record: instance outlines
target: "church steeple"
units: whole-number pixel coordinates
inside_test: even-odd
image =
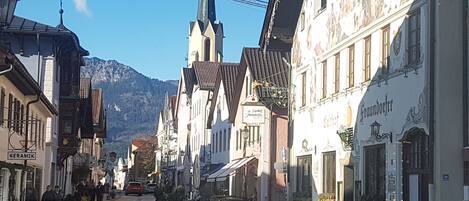
[[[216,19],[216,13],[215,4],[215,0],[199,0],[198,10],[198,14],[197,19],[205,24],[209,21],[213,24]]]

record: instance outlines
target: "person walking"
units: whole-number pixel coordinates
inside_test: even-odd
[[[46,189],[46,190],[42,196],[42,200],[40,201],[55,201],[55,194],[50,185],[48,185]]]
[[[26,195],[25,193],[26,197],[25,200],[28,201],[38,201],[38,198],[34,189],[32,188],[27,188],[26,191]]]
[[[55,198],[56,201],[61,201],[63,200],[63,196],[59,186],[57,185],[56,184],[54,192]]]
[[[98,185],[96,187],[96,197],[97,197],[96,201],[103,201],[104,186],[100,183],[102,182],[98,182]]]

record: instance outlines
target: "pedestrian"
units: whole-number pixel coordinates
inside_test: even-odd
[[[57,201],[61,201],[63,200],[63,196],[60,188],[57,184],[55,187],[54,193],[55,195],[55,200]]]
[[[55,194],[50,185],[48,185],[46,189],[46,190],[42,196],[42,201],[55,201]]]
[[[27,188],[26,191],[26,201],[38,201],[38,200],[35,190],[32,188]]]
[[[100,183],[102,182],[98,182],[98,185],[96,187],[96,194],[97,200],[95,201],[101,201],[103,200],[104,186]]]
[[[87,187],[89,195],[89,200],[91,201],[95,201],[96,191],[94,184],[91,182],[89,182]]]

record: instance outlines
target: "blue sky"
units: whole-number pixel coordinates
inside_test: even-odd
[[[130,66],[149,77],[161,79],[178,79],[181,67],[186,66],[187,48],[187,40],[189,21],[193,21],[196,17],[197,5],[198,0],[141,0],[137,1],[121,0],[64,0],[64,17],[65,25],[79,36],[81,45],[90,51],[91,55],[104,59],[113,59]],[[217,12],[217,18],[223,22],[225,30],[224,53],[224,61],[239,62],[242,48],[246,46],[250,47],[257,46],[265,13],[264,9],[243,5],[230,0],[216,0]],[[59,21],[59,0],[20,0],[15,14],[51,25],[57,25]]]

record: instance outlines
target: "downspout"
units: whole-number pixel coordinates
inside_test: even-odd
[[[463,23],[463,39],[462,37],[463,45],[463,101],[463,140],[463,151],[467,147],[469,142],[468,139],[468,130],[469,132],[468,119],[469,117],[467,112],[468,110],[468,84],[469,86],[468,79],[468,57],[467,59],[468,51],[468,26],[467,22],[468,16],[468,1],[463,1],[463,15],[462,19]],[[464,197],[464,201],[469,201],[469,181],[466,180],[468,172],[463,172],[464,180],[464,189],[463,193]],[[469,161],[463,161],[463,169],[469,167]]]
[[[40,70],[41,72],[40,65],[40,43],[39,39],[40,39],[39,33],[37,33],[36,36],[37,41],[38,57],[37,65],[38,69],[38,78],[39,88],[37,92],[36,99],[33,100],[28,102],[26,106],[26,116],[25,135],[24,152],[28,152],[29,148],[28,149],[29,129],[29,124],[30,120],[29,119],[29,115],[30,105],[39,102],[42,92],[40,88],[41,84],[40,85],[41,81]],[[28,160],[24,160],[22,173],[21,178],[22,178],[21,183],[21,188],[19,189],[26,191],[25,186],[26,188],[26,180],[25,180],[27,164]],[[26,196],[24,194],[23,196],[24,200],[26,200]],[[31,117],[31,123],[33,120],[31,115]]]
[[[29,148],[28,149],[29,131],[29,122],[30,122],[34,121],[33,120],[31,115],[31,121],[29,119],[29,115],[30,105],[35,103],[39,102],[40,98],[41,91],[40,90],[37,92],[36,99],[33,100],[27,103],[26,108],[26,118],[25,135],[24,140],[25,138],[24,148],[24,152],[28,152]],[[27,164],[28,160],[24,160],[22,173],[21,178],[22,178],[21,187],[22,191],[26,186],[24,182],[26,182],[25,180]],[[25,190],[24,192],[26,192]]]
[[[435,113],[434,115],[435,109],[435,91],[434,93],[435,87],[435,45],[435,35],[436,29],[435,24],[436,6],[435,8],[436,1],[429,1],[430,13],[430,25],[429,36],[430,42],[429,46],[430,46],[429,50],[430,54],[429,59],[430,57],[430,67],[429,72],[430,76],[429,103],[430,107],[429,118],[429,146],[430,164],[429,162],[431,172],[429,180],[429,201],[434,201],[434,173],[435,175],[434,168],[434,151],[435,147],[434,143],[435,135],[434,137],[435,127]]]

